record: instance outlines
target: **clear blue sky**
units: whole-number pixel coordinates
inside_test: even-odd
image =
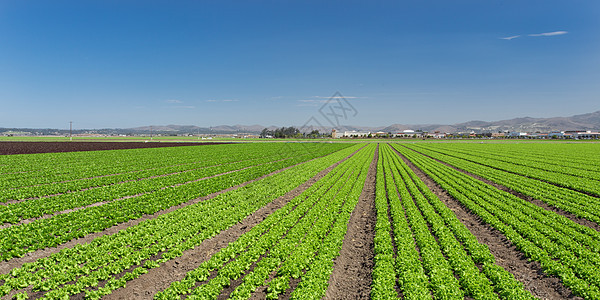
[[[454,123],[472,120],[496,120],[525,116],[541,117],[566,116],[600,110],[600,1],[215,1],[37,1],[1,0],[0,5],[0,127],[68,128],[68,121],[73,121],[74,128],[99,128],[170,124],[212,126],[224,124],[301,125],[312,116],[318,116],[319,106],[337,91],[346,96],[358,113],[341,123],[365,126],[394,124]]]

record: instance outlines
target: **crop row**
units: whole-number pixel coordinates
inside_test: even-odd
[[[12,269],[9,273],[0,276],[4,283],[0,288],[0,295],[12,294],[27,287],[32,287],[34,291],[48,291],[42,296],[49,299],[62,298],[82,293],[91,298],[97,298],[125,285],[126,281],[134,279],[165,262],[182,255],[183,251],[190,249],[243,219],[254,211],[296,187],[330,165],[342,159],[357,150],[360,146],[353,146],[324,157],[304,163],[215,197],[139,223],[115,234],[102,236],[89,243],[77,245],[31,263],[24,264],[21,268]]]
[[[172,147],[160,148],[165,150],[162,155],[156,148],[145,148],[122,150],[87,151],[81,152],[41,153],[37,154],[17,155],[4,155],[0,156],[0,178],[7,176],[19,174],[25,178],[32,178],[38,173],[51,176],[61,174],[68,174],[72,172],[79,172],[92,174],[97,173],[103,174],[103,169],[107,170],[116,167],[118,162],[124,167],[143,159],[149,164],[154,164],[161,165],[169,160],[169,157],[174,157],[178,155],[185,157],[189,157],[194,152],[199,153],[193,148],[200,148],[195,146],[185,147]],[[52,162],[60,162],[59,170],[56,170],[57,165]],[[99,164],[105,161],[109,162],[113,161],[113,164]],[[178,151],[174,148],[183,148]],[[68,172],[61,172],[64,170],[68,170]]]
[[[505,159],[499,159],[493,155],[483,154],[474,154],[471,152],[461,152],[454,149],[444,149],[437,145],[429,145],[427,146],[417,145],[412,146],[417,149],[426,149],[466,160],[503,171],[520,175],[550,183],[559,186],[595,195],[600,197],[600,173],[594,172],[594,175],[586,174],[588,178],[583,178],[583,174],[566,174],[556,171],[562,169],[560,167],[548,169],[542,164],[524,159],[516,159],[508,161]],[[583,171],[578,172],[583,173]]]
[[[600,157],[597,156],[599,144],[595,143],[534,143],[530,144],[526,143],[509,143],[507,144],[497,144],[493,146],[498,150],[494,151],[518,157],[523,155],[528,158],[536,158],[541,162],[545,164],[555,164],[557,163],[575,167],[579,166],[579,168],[587,170],[598,171],[597,167],[600,162]]]
[[[188,147],[159,148],[99,151],[76,152],[2,156],[1,159],[15,168],[14,172],[5,173],[0,175],[0,181],[3,188],[13,188],[88,178],[99,176],[137,171],[141,169],[147,169],[175,165],[183,163],[192,163],[198,161],[198,155],[211,153],[209,149],[197,149],[203,147]],[[228,145],[222,145],[215,147],[206,147],[224,153],[236,150]],[[217,151],[216,156],[221,156]]]
[[[559,277],[565,286],[569,287],[576,295],[591,299],[598,299],[600,295],[600,238],[599,233],[576,223],[551,211],[545,210],[529,202],[473,178],[456,170],[399,145],[394,147],[447,191],[451,196],[459,201],[473,213],[502,233],[522,252],[532,260],[540,262],[543,269],[547,274]]]
[[[182,281],[172,283],[168,289],[155,295],[155,299],[172,299],[188,293],[190,298],[216,299],[231,282],[243,276],[241,284],[234,289],[230,297],[236,299],[247,299],[260,286],[267,286],[267,298],[274,299],[290,288],[291,278],[302,280],[291,294],[291,299],[318,299],[324,295],[333,265],[333,259],[339,252],[346,230],[346,224],[362,190],[369,165],[373,158],[374,145],[370,145],[332,170],[324,177],[235,241],[203,263],[196,269],[189,272]]]
[[[8,192],[0,196],[0,201],[11,199],[22,199],[79,190],[91,187],[112,184],[130,180],[136,180],[158,175],[172,173],[247,160],[276,156],[283,158],[291,152],[300,152],[305,155],[315,145],[288,145],[286,151],[282,151],[282,145],[266,144],[258,144],[253,147],[234,145],[222,145],[215,148],[209,147],[176,147],[176,149],[160,149],[164,152],[159,152],[155,149],[148,150],[143,154],[125,151],[119,152],[123,155],[116,160],[110,153],[102,155],[96,154],[95,161],[89,161],[83,156],[85,163],[77,164],[77,169],[63,161],[63,157],[54,158],[54,167],[46,173],[37,171],[31,174],[32,178],[19,174],[8,176],[0,176],[0,185]],[[28,165],[35,168],[30,162],[23,158],[12,163]],[[192,148],[198,151],[192,151],[186,148]]]
[[[433,150],[448,150],[454,153],[472,157],[476,156],[478,157],[501,161],[507,163],[524,166],[531,168],[596,180],[600,179],[600,171],[597,164],[588,164],[589,160],[574,162],[567,161],[565,156],[553,158],[542,156],[525,151],[515,151],[507,152],[513,148],[507,148],[507,145],[487,144],[476,144],[466,143],[464,144],[438,144],[418,145]],[[554,150],[553,144],[545,144],[538,146],[541,148],[549,147]],[[595,145],[590,145],[590,147],[595,147]],[[568,156],[573,153],[567,153]]]
[[[247,149],[243,153],[232,152],[230,157],[212,157],[205,159],[201,159],[201,157],[195,157],[196,161],[183,163],[161,167],[157,167],[142,169],[121,173],[109,174],[88,178],[80,178],[62,182],[56,182],[38,185],[8,189],[0,197],[0,201],[13,200],[18,200],[74,192],[86,189],[116,184],[155,177],[197,170],[205,168],[222,166],[272,158],[272,160],[281,159],[295,155],[305,155],[308,153],[302,147],[288,153],[281,153],[280,149],[274,148],[262,148],[257,147],[256,149]]]
[[[234,163],[216,165],[199,169],[194,169],[170,175],[132,181],[90,189],[82,191],[58,195],[52,197],[38,198],[0,206],[0,223],[16,223],[24,219],[32,218],[41,216],[45,214],[50,214],[91,204],[106,201],[110,201],[121,198],[142,195],[150,193],[167,188],[194,182],[208,177],[215,176],[229,172],[238,172],[245,169],[281,161],[278,155],[259,159],[247,160]],[[302,155],[295,155],[294,160],[297,161],[312,158],[312,154],[306,154]],[[289,154],[293,155],[284,159],[289,160],[294,156],[294,152]]]
[[[386,145],[380,153],[377,188],[377,223],[375,245],[376,263],[373,276],[374,280],[372,294],[373,299],[387,299],[397,296],[393,286],[397,278],[399,290],[406,297],[411,299],[438,298],[461,298],[468,296],[477,299],[493,299],[497,298],[528,299],[533,298],[512,275],[496,264],[488,248],[481,244],[477,240],[456,217],[427,187],[409,167]]]
[[[600,199],[589,195],[523,176],[503,171],[476,163],[463,159],[428,150],[423,148],[418,148],[419,152],[469,172],[487,179],[530,197],[540,200],[550,205],[571,213],[579,217],[598,223],[600,223]],[[405,145],[412,149],[417,149],[412,145]]]
[[[235,172],[188,183],[174,187],[170,187],[137,197],[120,199],[98,206],[94,206],[46,219],[39,219],[26,224],[16,225],[0,230],[0,259],[8,260],[13,257],[18,257],[28,252],[55,246],[73,239],[85,236],[90,233],[101,231],[111,226],[138,218],[145,214],[151,214],[185,202],[200,197],[225,189],[275,171],[307,160],[309,157],[302,156],[249,168]],[[316,148],[311,157],[319,157],[327,154],[338,147],[326,147]]]

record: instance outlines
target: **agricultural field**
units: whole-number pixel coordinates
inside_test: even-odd
[[[5,299],[466,299],[600,299],[600,143],[439,143],[431,142],[313,143],[256,143],[220,144],[151,148],[0,155],[0,298]]]
[[[21,154],[66,152],[85,151],[111,150],[122,149],[152,148],[197,145],[206,145],[223,144],[223,142],[219,142],[201,143],[194,141],[184,143],[182,142],[149,142],[145,141],[142,143],[138,142],[118,141],[100,141],[96,140],[95,142],[83,141],[68,142],[64,141],[42,141],[40,137],[40,140],[28,141],[4,141],[0,140],[0,155],[9,154]]]

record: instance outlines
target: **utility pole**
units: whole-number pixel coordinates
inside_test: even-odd
[[[72,141],[72,123],[74,122],[70,121],[69,124],[70,122],[70,134],[69,132],[70,141]]]
[[[154,127],[150,126],[150,136],[152,141],[153,137],[153,130],[152,132],[153,128]]]

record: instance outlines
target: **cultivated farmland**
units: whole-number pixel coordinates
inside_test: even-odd
[[[558,143],[252,143],[75,152],[0,155],[0,296],[4,299],[101,299],[396,299],[554,299],[573,298],[600,299],[600,145],[591,143],[574,144]]]

